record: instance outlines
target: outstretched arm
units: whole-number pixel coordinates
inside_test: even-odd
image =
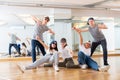
[[[79,28],[74,27],[72,28],[78,32],[87,32],[88,30],[88,28],[81,29]]]
[[[51,33],[53,36],[55,34],[53,30],[49,29],[49,31],[48,29],[49,33]]]
[[[49,47],[41,40],[39,36],[36,36],[36,39],[44,46],[47,51]]]
[[[98,24],[99,29],[108,29],[106,25],[104,24]]]

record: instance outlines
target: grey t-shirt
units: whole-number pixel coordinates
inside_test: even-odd
[[[89,25],[89,31],[93,37],[95,42],[100,41],[105,39],[105,37],[101,30],[99,30],[98,25],[97,27],[97,23],[95,27],[90,27]]]
[[[45,25],[39,25],[39,27],[36,23],[34,30],[33,40],[34,39],[36,39],[37,34],[39,36],[42,41],[43,39],[43,34],[44,32],[49,30],[49,28]]]
[[[16,44],[17,38],[18,37],[14,34],[10,34],[10,39],[11,37],[10,43],[12,44]]]

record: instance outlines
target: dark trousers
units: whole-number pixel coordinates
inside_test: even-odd
[[[96,42],[92,42],[91,51],[91,56],[92,56],[97,46],[100,45],[102,46],[103,52],[104,65],[108,65],[107,58],[108,55],[106,54],[108,54],[107,49],[107,43],[105,38],[104,40],[103,40]]]
[[[11,55],[11,51],[12,45],[14,47],[19,54],[20,55],[21,55],[20,50],[17,44],[14,44],[10,43],[9,46],[9,55]]]
[[[59,62],[58,65],[58,67],[62,67],[71,68],[80,68],[80,66],[79,65],[75,65],[75,64],[72,58],[66,58],[63,62]],[[45,64],[44,63],[44,67],[52,67],[53,65],[49,63]]]
[[[45,50],[43,46],[39,41],[32,39],[31,43],[32,45],[32,61],[35,62],[36,60],[36,46],[39,47],[44,57],[45,53],[46,54]]]
[[[75,64],[72,58],[66,58],[63,62],[59,62],[58,66],[60,67],[73,68],[80,68],[79,65],[75,65]]]

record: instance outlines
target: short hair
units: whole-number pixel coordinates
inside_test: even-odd
[[[45,20],[47,20],[48,23],[50,21],[50,18],[47,16],[46,15]]]
[[[65,38],[61,38],[60,42],[62,43],[66,43],[67,42]]]
[[[87,25],[89,25],[89,20],[94,20],[93,16],[92,18],[91,16],[89,19],[88,17]]]

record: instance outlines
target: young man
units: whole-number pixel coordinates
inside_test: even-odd
[[[35,27],[34,32],[33,38],[31,42],[32,46],[32,60],[33,62],[36,61],[36,53],[35,49],[37,45],[39,47],[43,55],[47,54],[46,53],[44,48],[42,44],[41,46],[41,43],[35,38],[39,37],[43,42],[43,34],[45,31],[49,31],[49,33],[52,33],[54,35],[55,34],[52,30],[47,27],[47,23],[50,21],[49,17],[46,17],[41,21],[37,18],[34,16],[32,16],[33,19],[36,23]]]
[[[107,29],[107,27],[103,24],[96,24],[94,18],[89,18],[87,24],[90,26],[87,28],[83,29],[79,29],[80,32],[84,32],[89,31],[90,32],[94,39],[93,43],[92,41],[91,50],[91,55],[90,55],[91,57],[98,45],[101,45],[103,50],[103,55],[104,59],[103,57],[104,61],[104,65],[107,66],[109,66],[107,59],[108,57],[107,53],[108,55],[107,48],[107,44],[106,39],[104,35],[101,30],[102,29]]]
[[[9,35],[11,40],[9,44],[9,56],[11,56],[11,51],[12,45],[14,47],[19,54],[20,55],[15,56],[18,57],[22,54],[21,53],[20,50],[17,44],[17,40],[20,41],[21,41],[16,35],[12,33],[8,33],[8,35]]]
[[[78,54],[78,63],[79,63],[81,68],[84,69],[86,69],[88,67],[98,71],[103,71],[103,72],[108,70],[109,68],[109,66],[99,67],[99,66],[90,56],[90,52],[91,48],[90,50],[91,44],[90,42],[83,43],[83,38],[81,32],[76,28],[73,29],[76,30],[78,32],[80,39],[80,52]]]

